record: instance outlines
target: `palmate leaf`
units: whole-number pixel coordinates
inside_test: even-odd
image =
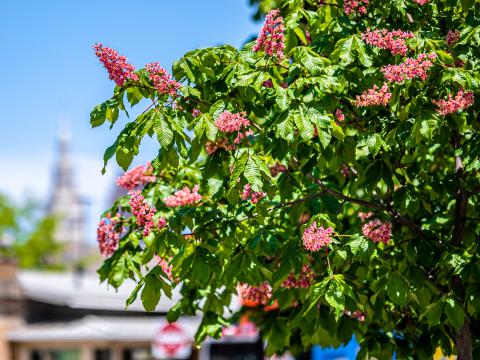
[[[354,60],[355,45],[353,36],[345,38],[338,41],[335,46],[334,52],[332,53],[332,57],[337,57],[341,64],[341,65],[346,66],[352,63]]]
[[[252,158],[248,158],[248,160],[245,166],[244,175],[248,182],[251,186],[252,190],[256,192],[261,191],[262,185],[262,179],[258,165]]]
[[[153,127],[156,134],[159,142],[163,147],[168,148],[173,140],[173,132],[166,120],[164,115],[157,111],[154,115],[154,125]]]
[[[358,35],[354,35],[352,38],[352,42],[357,54],[357,57],[359,61],[363,66],[368,67],[372,66],[372,61],[371,57],[367,54],[364,42],[361,39]]]
[[[231,175],[229,185],[230,188],[234,187],[237,183],[238,178],[242,175],[245,170],[246,165],[249,158],[247,152],[244,152],[239,159],[235,162],[234,167],[234,169]]]
[[[293,112],[288,112],[284,119],[276,124],[276,136],[286,140],[289,141],[293,141],[293,131],[294,133],[293,126]]]
[[[313,125],[310,121],[306,116],[305,117],[302,111],[300,112],[296,112],[293,116],[294,121],[298,129],[300,135],[302,139],[307,140],[309,140],[313,138],[314,133],[314,129]]]

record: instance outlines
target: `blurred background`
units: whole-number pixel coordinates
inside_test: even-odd
[[[92,44],[100,42],[119,51],[137,68],[155,60],[169,70],[174,61],[191,49],[224,44],[238,47],[257,34],[261,26],[256,8],[249,5],[249,0],[167,1],[156,0],[118,1],[41,1],[0,1],[0,40],[2,45],[1,62],[3,85],[0,89],[1,122],[0,161],[1,166],[0,187],[0,360],[138,360],[161,359],[263,359],[263,347],[257,329],[246,319],[226,330],[222,342],[210,340],[200,349],[192,347],[192,339],[200,318],[182,318],[174,324],[166,323],[165,314],[179,297],[176,292],[171,299],[162,298],[154,314],[146,314],[139,300],[125,310],[125,301],[136,284],[128,282],[117,291],[100,283],[95,271],[101,262],[96,243],[96,227],[100,215],[118,193],[113,180],[122,172],[114,162],[110,162],[105,175],[101,175],[103,151],[113,142],[127,119],[119,120],[110,132],[105,128],[90,129],[89,114],[93,107],[111,97],[114,85],[92,51]],[[334,353],[316,348],[304,358],[327,359],[354,359],[355,343]],[[132,166],[156,157],[156,145],[147,141],[142,144],[139,156]]]

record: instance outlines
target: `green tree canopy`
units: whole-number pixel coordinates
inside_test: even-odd
[[[0,240],[1,247],[0,251],[2,255],[15,259],[21,268],[58,270],[64,268],[58,256],[63,247],[54,240],[54,233],[57,220],[54,216],[45,216],[39,213],[38,205],[33,202],[29,201],[22,206],[18,206],[5,196],[0,194]]]
[[[282,13],[270,12],[259,38],[239,49],[226,45],[190,51],[173,65],[172,76],[156,63],[137,70],[115,51],[97,43],[95,51],[116,84],[112,98],[94,108],[90,116],[93,128],[108,123],[112,129],[129,107],[143,106],[144,112],[122,124],[117,140],[104,153],[105,164],[113,157],[127,171],[145,135],[158,140],[158,156],[149,164],[132,168],[117,183],[131,191],[108,210],[99,224],[98,238],[105,261],[98,274],[116,288],[128,277],[139,283],[127,303],[140,296],[147,310],[153,310],[161,296],[170,296],[172,288],[178,287],[183,298],[169,311],[168,320],[201,312],[204,317],[195,339],[200,342],[207,336],[220,336],[222,327],[238,318],[239,312],[229,311],[233,296],[241,295],[244,305],[239,313],[248,313],[261,329],[269,354],[288,350],[297,353],[315,344],[338,346],[356,336],[362,346],[358,358],[376,358],[429,359],[438,347],[463,359],[480,358],[479,168],[480,139],[477,100],[480,77],[480,2],[471,0],[317,1],[288,0],[284,1],[252,1],[268,12],[273,4]]]

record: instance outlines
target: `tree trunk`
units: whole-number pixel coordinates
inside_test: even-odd
[[[457,331],[456,336],[455,343],[458,356],[457,355],[457,360],[473,360],[472,347],[471,333],[469,320],[465,316],[465,321],[463,327]]]

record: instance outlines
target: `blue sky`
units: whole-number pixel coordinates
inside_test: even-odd
[[[111,165],[106,176],[100,176],[101,162],[104,149],[111,144],[125,119],[109,132],[107,128],[90,129],[89,113],[93,106],[109,98],[113,90],[113,84],[94,55],[91,45],[96,42],[113,47],[123,54],[138,68],[151,61],[158,61],[169,70],[173,61],[187,51],[195,48],[227,43],[238,47],[250,36],[257,33],[261,25],[253,23],[250,18],[252,10],[247,4],[248,0],[184,0],[180,1],[154,0],[125,1],[121,0],[74,1],[54,0],[44,1],[0,1],[0,30],[2,82],[0,89],[1,126],[0,139],[0,162],[2,170],[0,177],[0,191],[19,201],[30,195],[44,201],[48,193],[51,170],[54,159],[55,137],[61,123],[68,124],[72,137],[72,155],[76,168],[77,184],[82,194],[90,200],[90,222],[95,224],[97,213],[105,206],[117,168]],[[147,159],[155,154],[153,147],[146,145],[141,159]]]

